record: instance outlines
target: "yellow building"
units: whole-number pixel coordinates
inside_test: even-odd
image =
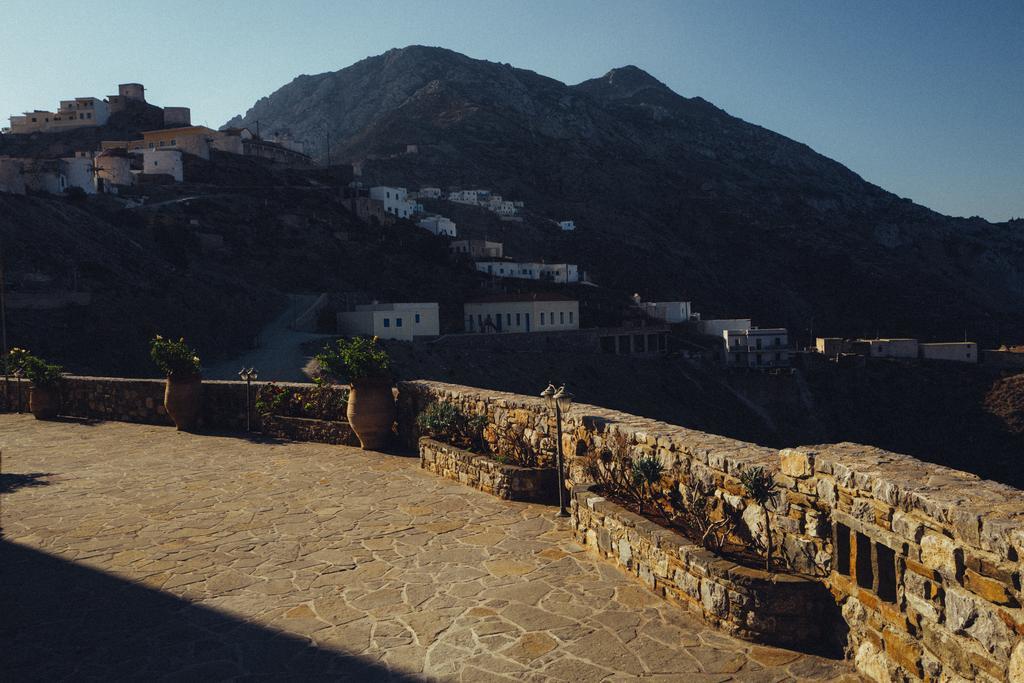
[[[218,132],[204,126],[189,126],[184,127],[147,131],[142,133],[143,139],[130,141],[128,145],[128,150],[152,150],[169,148],[192,154],[205,159],[209,159],[210,140],[218,136]]]

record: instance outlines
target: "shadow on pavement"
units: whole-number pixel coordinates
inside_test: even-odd
[[[0,541],[0,640],[3,644],[4,679],[13,680],[103,679],[208,681],[228,679],[390,681],[416,681],[414,676],[392,673],[376,661],[310,645],[306,639],[279,633],[162,592],[13,543]]]

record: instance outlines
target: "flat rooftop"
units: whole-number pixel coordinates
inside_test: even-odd
[[[420,470],[418,459],[336,446],[248,439],[241,435],[193,435],[162,427],[119,423],[41,422],[28,415],[1,414],[0,423],[2,458],[1,621],[5,674],[13,680],[73,678],[211,680],[256,675],[290,679],[510,681],[693,680],[859,680],[847,663],[744,642],[721,634],[589,554],[573,542],[566,522],[555,520],[552,507],[506,502]]]

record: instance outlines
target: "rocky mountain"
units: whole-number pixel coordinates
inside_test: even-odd
[[[625,294],[692,299],[705,315],[752,316],[763,325],[786,325],[798,334],[919,336],[925,339],[960,339],[966,334],[985,343],[1024,339],[1024,226],[1020,220],[999,224],[944,216],[877,187],[805,145],[732,116],[703,99],[683,97],[633,65],[572,86],[510,65],[477,60],[445,49],[413,46],[371,57],[336,72],[300,76],[225,125],[260,125],[263,131],[289,133],[322,159],[363,162],[365,181],[394,184],[483,187],[527,202],[528,219],[513,236],[536,256],[580,262],[599,284]],[[574,218],[580,229],[564,235],[543,219]],[[404,154],[408,144],[418,145],[418,154]]]

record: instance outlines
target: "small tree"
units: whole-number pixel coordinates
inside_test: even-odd
[[[768,507],[768,503],[774,503],[778,497],[777,485],[772,474],[760,467],[753,467],[742,472],[739,478],[741,483],[744,487],[748,496],[761,506],[764,512],[764,519],[766,535],[766,559],[765,564],[766,570],[770,571],[773,545]]]

